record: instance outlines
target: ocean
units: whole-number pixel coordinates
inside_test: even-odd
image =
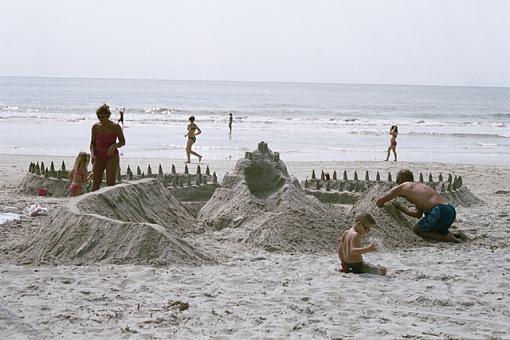
[[[126,145],[120,154],[125,157],[167,157],[173,159],[185,159],[186,127],[188,117],[193,114],[203,133],[197,137],[196,150],[204,155],[204,160],[236,159],[243,156],[245,151],[253,150],[259,141],[266,141],[272,150],[279,151],[284,161],[385,160],[391,125],[398,125],[399,131],[397,151],[399,160],[408,161],[510,165],[510,88],[339,84],[145,80],[0,77],[0,153],[74,156],[80,151],[89,149],[91,125],[96,121],[95,109],[103,103],[111,105],[113,121],[118,118],[118,109],[126,108],[124,129]],[[228,131],[228,112],[234,113],[233,134]]]

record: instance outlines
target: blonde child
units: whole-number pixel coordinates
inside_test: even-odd
[[[398,135],[398,127],[395,125],[390,128],[390,134],[391,136],[390,140],[390,144],[388,147],[387,152],[387,156],[385,160],[386,161],[388,161],[390,156],[390,151],[393,151],[394,155],[394,160],[397,161],[397,156],[396,149],[397,143],[396,139]]]
[[[373,243],[369,244],[368,246],[362,247],[361,244],[363,238],[376,224],[372,216],[368,213],[361,213],[356,215],[353,226],[343,234],[339,245],[338,254],[341,264],[340,272],[349,273],[351,272],[356,274],[367,273],[382,275],[386,275],[386,268],[381,266],[373,266],[363,261],[362,254],[375,251],[377,250],[377,246]]]
[[[88,178],[87,171],[88,165],[90,158],[89,154],[85,152],[80,152],[76,158],[75,161],[73,170],[70,172],[69,176],[71,180],[71,185],[70,183],[69,189],[71,196],[76,196],[80,195],[83,191],[82,189],[83,185],[87,183]]]

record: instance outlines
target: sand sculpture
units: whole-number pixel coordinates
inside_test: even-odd
[[[304,181],[302,186],[296,178],[290,175],[278,152],[271,151],[265,142],[260,142],[257,149],[238,161],[232,174],[225,175],[220,187],[215,173],[211,174],[208,166],[203,174],[200,164],[193,175],[185,165],[183,173],[178,173],[173,164],[171,173],[165,174],[160,164],[156,175],[149,164],[146,172],[137,167],[135,176],[129,165],[125,174],[119,174],[121,184],[74,198],[50,214],[48,226],[41,230],[37,239],[30,244],[24,254],[26,260],[38,263],[88,264],[97,262],[155,264],[180,263],[205,263],[208,259],[179,238],[202,229],[204,225],[230,239],[272,251],[327,252],[335,251],[340,233],[349,227],[356,213],[363,210],[373,213],[378,225],[373,234],[383,238],[386,248],[409,247],[427,244],[412,231],[415,220],[404,215],[390,204],[381,210],[375,206],[375,200],[395,184],[391,172],[383,180],[378,172],[372,180],[367,170],[362,180],[355,170],[351,180],[345,170],[339,180],[335,170],[332,176],[322,170],[318,179],[314,169],[310,178]],[[43,163],[32,163],[20,187],[20,192],[33,193],[40,187],[45,187],[56,196],[67,195],[67,171],[63,162],[59,171],[52,164],[46,169]],[[449,201],[461,207],[481,203],[463,184],[461,177],[439,174],[436,179],[429,173],[427,184],[435,188]],[[420,172],[419,181],[424,183],[424,176]]]
[[[363,192],[367,191],[376,185],[386,184],[388,189],[397,184],[392,180],[397,177],[388,172],[386,180],[382,180],[379,172],[376,172],[375,178],[371,179],[367,170],[362,181],[355,170],[350,180],[347,171],[343,171],[342,178],[339,179],[335,170],[330,178],[329,173],[321,169],[320,178],[317,178],[315,170],[312,171],[310,180],[307,178],[302,184],[308,194],[317,197],[321,202],[332,203],[353,204],[363,197]],[[427,183],[424,179],[423,173],[420,172],[418,181],[426,184],[432,187],[437,191],[448,201],[460,206],[469,206],[482,203],[467,187],[463,185],[462,177],[450,174],[446,178],[440,173],[435,181],[432,174],[429,174]]]
[[[171,191],[185,200],[195,199],[197,197],[203,200],[204,193],[209,193],[209,198],[218,184],[218,180],[215,172],[211,173],[209,166],[206,166],[205,172],[202,172],[201,166],[197,165],[195,174],[191,174],[186,164],[182,173],[178,173],[174,164],[172,164],[171,173],[164,173],[161,163],[159,164],[157,173],[153,173],[150,163],[145,172],[138,165],[136,169],[136,174],[131,170],[131,166],[127,166],[126,172],[123,175],[119,167],[117,179],[118,183],[146,178],[156,178],[161,181],[165,186],[175,188]],[[64,161],[62,161],[60,169],[56,170],[52,160],[50,166],[46,168],[44,162],[35,162],[30,163],[29,170],[21,182],[18,189],[19,193],[35,195],[40,188],[45,188],[49,195],[56,197],[64,197],[69,195],[68,187],[70,183],[68,177],[70,172],[66,168]],[[200,195],[189,194],[198,190],[185,189],[182,195],[179,190],[187,187],[192,188],[202,187]]]
[[[264,248],[268,250],[318,252],[330,251],[336,247],[339,230],[345,229],[348,223],[345,209],[329,209],[315,198],[306,194],[295,177],[289,175],[284,162],[280,160],[279,153],[271,151],[265,142],[260,142],[256,151],[246,153],[245,158],[238,160],[233,175],[225,175],[221,187],[216,190],[211,198],[199,212],[198,219],[214,229],[219,230],[228,229],[228,234],[243,242]]]
[[[172,195],[163,185],[161,181],[154,179],[144,179],[136,181],[104,188],[95,192],[73,198],[51,213],[48,224],[41,229],[35,239],[23,253],[24,260],[36,263],[67,264],[118,263],[163,265],[170,264],[201,264],[209,261],[207,257],[179,238],[184,235],[193,231],[195,219]]]

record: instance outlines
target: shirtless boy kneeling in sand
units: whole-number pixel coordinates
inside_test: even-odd
[[[413,172],[405,169],[398,171],[396,181],[398,185],[388,191],[376,201],[377,206],[382,208],[385,203],[398,196],[402,196],[416,206],[413,208],[409,208],[396,203],[393,204],[402,212],[412,217],[421,218],[424,213],[426,215],[417,222],[414,229],[415,233],[424,238],[433,240],[455,242],[460,242],[467,239],[465,235],[461,232],[457,235],[452,234],[449,229],[455,220],[456,216],[456,211],[454,206],[445,201],[434,189],[425,184],[414,182]]]
[[[366,273],[382,275],[386,275],[386,268],[381,266],[373,266],[363,261],[362,254],[378,250],[374,242],[365,247],[361,247],[361,241],[365,234],[369,232],[376,225],[375,221],[371,215],[367,213],[361,213],[356,216],[353,226],[343,234],[339,245],[338,254],[341,264],[340,271],[347,273],[351,272],[357,274]]]

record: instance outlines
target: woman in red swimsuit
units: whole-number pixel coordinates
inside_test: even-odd
[[[122,129],[119,124],[115,123],[109,119],[111,113],[108,105],[104,104],[95,111],[99,121],[93,125],[91,133],[91,145],[90,143],[91,158],[93,165],[93,180],[92,191],[98,190],[101,184],[104,172],[106,169],[106,178],[107,186],[115,186],[117,173],[119,165],[119,154],[117,149],[125,145],[125,140]]]
[[[390,128],[390,136],[391,134],[390,144],[388,147],[387,152],[387,156],[385,160],[387,162],[390,156],[390,151],[393,151],[394,155],[394,160],[397,161],[397,154],[396,149],[397,143],[396,139],[398,135],[398,127],[395,125]]]

